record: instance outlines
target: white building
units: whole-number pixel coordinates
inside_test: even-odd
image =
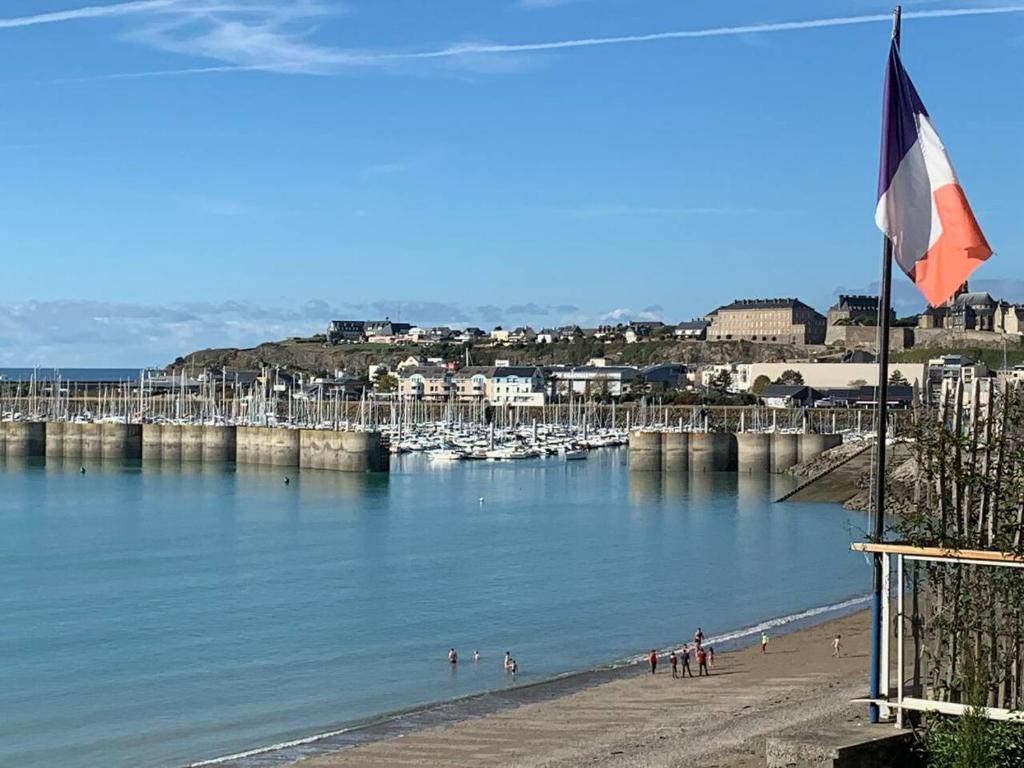
[[[539,367],[500,367],[495,369],[492,381],[491,404],[498,406],[541,406],[545,404],[544,380]]]

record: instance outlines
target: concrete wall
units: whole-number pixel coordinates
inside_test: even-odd
[[[387,472],[390,465],[390,454],[386,449],[378,432],[341,432],[330,430],[301,430],[299,434],[299,466],[303,468],[325,469],[348,472]]]
[[[629,434],[628,462],[630,471],[662,471],[662,451],[663,435],[659,432],[648,432],[636,431]]]
[[[729,471],[736,468],[736,440],[735,435],[728,433],[709,433],[690,433],[689,448],[689,463],[690,471],[696,473]]]
[[[689,444],[690,434],[686,432],[665,432],[662,438],[662,470],[666,472],[687,472],[689,468]]]
[[[834,434],[814,434],[813,433],[799,435],[798,445],[799,457],[799,461],[804,462],[816,457],[825,451],[835,447],[842,443],[842,436]]]
[[[300,447],[299,443],[301,430],[278,428],[239,427],[236,434],[236,462],[241,463],[288,467],[299,467]]]
[[[743,473],[766,473],[771,471],[771,434],[748,432],[736,434],[737,450],[737,471]]]
[[[799,461],[799,435],[788,433],[776,433],[771,435],[771,471],[775,473],[781,473],[785,472]]]
[[[46,423],[38,422],[2,422],[0,426],[0,441],[4,446],[1,454],[10,457],[41,457],[45,455],[46,444],[45,431]]]

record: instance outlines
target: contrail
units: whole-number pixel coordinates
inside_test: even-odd
[[[506,54],[643,43],[668,40],[744,35],[755,33],[769,33],[892,22],[890,12],[864,15],[766,23],[642,34],[527,43],[477,43],[453,45],[434,50],[398,52],[362,52],[351,50],[327,50],[319,63],[328,66],[378,66],[403,61],[441,59],[480,54]],[[120,73],[64,80],[58,82],[80,82],[110,79],[122,79],[250,71],[274,71],[286,73],[291,67],[298,74],[310,61],[239,65],[219,65],[166,70]],[[949,8],[903,12],[902,19],[934,19],[1023,13],[1024,4],[982,8]],[[169,4],[176,0],[144,0],[119,6],[101,6],[96,9]]]
[[[115,16],[151,11],[169,7],[179,2],[179,0],[135,0],[130,2],[106,5],[99,5],[13,18],[0,18],[0,29],[24,27],[87,19]]]
[[[526,52],[650,42],[666,40],[739,35],[754,33],[767,33],[864,24],[892,21],[892,13],[854,16],[722,27],[609,37],[589,38],[547,42],[504,44],[472,44],[451,46],[433,51],[385,54],[377,54],[373,58],[378,60],[399,59],[421,59],[442,58],[470,54],[493,54]],[[903,12],[902,19],[924,19],[1001,14],[1024,12],[1024,5],[1016,5],[987,8],[953,8]]]

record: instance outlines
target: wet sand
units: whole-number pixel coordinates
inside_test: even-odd
[[[685,765],[689,768],[751,768],[764,765],[765,738],[806,726],[823,729],[838,723],[866,723],[866,706],[849,704],[851,699],[866,693],[869,640],[869,614],[865,611],[771,638],[767,655],[756,646],[718,655],[710,677],[674,680],[666,659],[661,658],[656,676],[640,665],[610,680],[579,689],[552,687],[556,695],[454,723],[432,727],[293,763],[300,768],[401,768],[405,766],[556,768],[585,765],[613,768]],[[843,655],[833,659],[831,640],[838,633],[843,637]]]

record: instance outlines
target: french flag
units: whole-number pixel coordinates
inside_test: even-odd
[[[944,148],[932,125],[928,113],[901,62],[895,41],[890,50],[884,90],[882,138],[876,223],[892,242],[894,260],[917,286],[932,307],[938,307],[951,297],[978,265],[993,253],[976,221]]]

